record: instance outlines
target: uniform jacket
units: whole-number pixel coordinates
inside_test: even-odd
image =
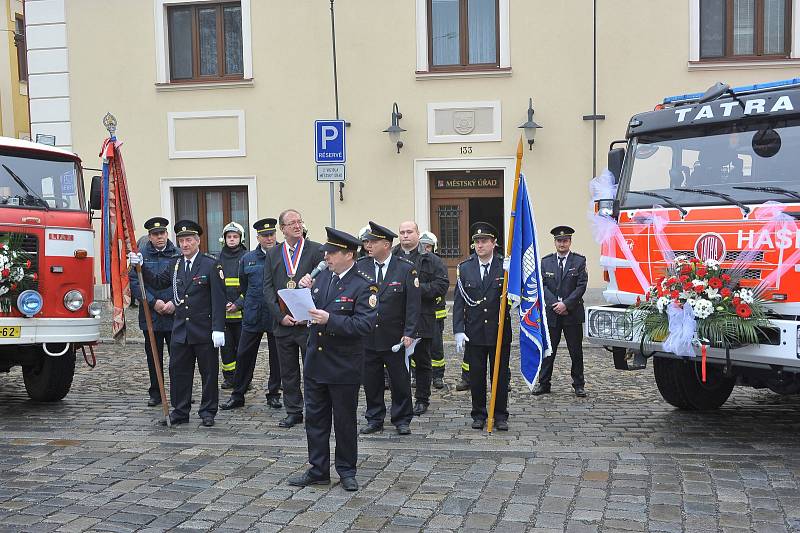
[[[387,351],[400,342],[403,336],[414,337],[417,332],[417,324],[419,319],[421,303],[421,295],[415,265],[411,261],[394,255],[387,267],[382,284],[377,285],[378,314],[372,334],[366,339],[365,348],[377,351]],[[356,267],[367,279],[375,279],[375,262],[370,256],[357,260]]]
[[[460,263],[457,269],[457,283],[460,279],[461,288],[457,286],[455,290],[453,310],[453,333],[466,333],[470,344],[485,346],[495,346],[499,324],[499,315],[503,280],[502,259],[497,253],[493,256],[488,276],[482,281],[480,263],[477,255],[473,254],[466,260]],[[507,305],[503,335],[503,343],[510,343],[512,337],[511,332],[509,308]],[[470,305],[463,295],[462,290],[466,293],[468,299],[478,305]]]
[[[364,351],[364,341],[373,329],[377,314],[377,298],[372,289],[377,290],[376,286],[354,266],[334,285],[330,287],[332,272],[328,270],[322,272],[315,280],[312,290],[312,295],[316,307],[330,313],[327,325],[313,324],[309,327],[309,335],[304,367],[304,375],[322,383],[337,384],[360,384],[362,371]]]
[[[288,277],[282,254],[283,248],[283,243],[279,243],[266,254],[264,269],[263,291],[266,304],[273,318],[275,336],[286,336],[292,333],[298,327],[305,327],[303,326],[288,327],[280,325],[280,320],[285,316],[286,312],[281,310],[278,300],[277,291],[286,288]],[[310,273],[324,257],[319,243],[306,239],[304,247],[294,279],[296,283],[306,274]]]
[[[223,246],[218,259],[225,276],[224,280],[225,284],[226,302],[231,302],[237,305],[238,309],[232,312],[226,312],[226,321],[241,322],[243,314],[242,306],[237,304],[242,295],[242,289],[239,277],[239,268],[241,259],[247,252],[247,248],[241,244],[232,249],[226,245]]]
[[[142,270],[156,275],[163,271],[168,271],[173,265],[173,259],[180,253],[171,240],[167,240],[164,250],[158,252],[146,237],[139,250],[143,257]],[[154,311],[155,301],[160,300],[166,302],[171,301],[173,297],[171,286],[160,289],[155,289],[145,281],[145,287],[147,298],[147,302],[150,307],[154,331],[171,331],[173,323],[173,314],[162,315]],[[147,329],[141,298],[138,277],[135,269],[131,269],[129,275],[131,295],[139,301],[140,305],[138,316],[140,329],[144,331]]]
[[[398,244],[392,252],[398,257],[402,257],[414,262],[417,270],[421,295],[421,312],[418,320],[416,337],[425,338],[432,338],[436,324],[436,312],[443,301],[449,287],[449,281],[447,269],[442,260],[437,255],[430,253],[422,254],[414,249],[409,255],[405,253]]]
[[[553,253],[543,257],[541,261],[541,268],[544,286],[547,319],[549,324],[555,325],[557,317],[561,319],[564,325],[582,324],[584,320],[584,313],[583,296],[586,290],[588,279],[585,257],[574,252],[570,252],[566,260],[563,277],[560,276],[558,265],[557,254]],[[558,315],[552,310],[552,305],[559,301],[559,296],[567,308],[568,314],[564,316]]]
[[[176,306],[172,331],[171,342],[183,344],[203,344],[212,342],[211,335],[212,331],[225,331],[225,307],[226,303],[223,271],[216,258],[210,255],[198,253],[188,274],[184,272],[184,260],[182,256],[173,259],[169,269],[155,276],[147,276],[144,281],[160,288],[168,287],[173,294],[173,300]]]
[[[264,300],[263,283],[264,264],[266,255],[259,244],[255,249],[243,255],[239,264],[239,278],[242,294],[236,304],[243,309],[243,319],[242,326],[243,330],[253,333],[264,332],[272,332],[273,328],[272,317]]]

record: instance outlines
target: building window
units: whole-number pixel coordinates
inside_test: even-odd
[[[15,18],[15,26],[14,41],[17,51],[18,73],[20,81],[27,81],[28,77],[27,54],[25,28],[25,24],[24,19],[18,15]]]
[[[169,48],[169,62],[170,80],[174,82],[242,79],[244,71],[242,22],[242,11],[241,2],[229,2],[227,3],[201,3],[188,5],[182,4],[167,7],[167,28]]]
[[[791,8],[792,0],[700,0],[700,59],[784,59],[790,55],[791,37]]]
[[[223,244],[220,240],[222,236],[222,229],[231,221],[237,222],[245,228],[249,228],[249,215],[247,187],[241,186],[235,187],[182,187],[174,189],[174,212],[176,221],[186,219],[196,221],[203,227],[203,234],[201,238],[201,250],[216,255],[221,251]]]
[[[498,0],[427,0],[428,42],[428,64],[431,71],[442,70],[477,70],[498,68],[500,64],[499,17],[499,9]]]

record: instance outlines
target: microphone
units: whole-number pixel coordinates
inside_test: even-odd
[[[313,279],[323,271],[327,269],[329,267],[328,266],[327,262],[323,260],[311,271],[309,275]]]

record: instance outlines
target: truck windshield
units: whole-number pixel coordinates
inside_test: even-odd
[[[759,204],[769,200],[784,202],[798,202],[790,193],[800,193],[800,119],[780,119],[744,126],[740,123],[718,126],[712,130],[695,128],[662,132],[633,139],[630,145],[624,176],[620,192],[621,205],[625,208],[649,208],[663,202],[646,196],[628,193],[628,191],[652,192],[664,195],[683,207],[726,204],[725,200],[705,194],[677,189],[704,189],[726,194],[743,203]],[[754,188],[769,189],[758,191]]]
[[[24,156],[0,153],[0,207],[16,207],[48,209],[82,210],[82,190],[78,183],[79,171],[76,162],[68,160],[40,159]]]

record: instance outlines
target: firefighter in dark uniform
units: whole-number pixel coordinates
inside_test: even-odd
[[[376,295],[378,289],[373,279],[356,268],[355,261],[360,241],[349,234],[327,227],[327,242],[322,245],[328,267],[315,280],[311,289],[316,310],[312,310],[306,358],[304,362],[305,422],[310,468],[304,474],[288,479],[289,484],[297,486],[330,484],[330,436],[332,419],[335,432],[335,465],[342,487],[349,491],[359,490],[355,477],[357,460],[357,411],[361,372],[364,355],[364,341],[373,329],[377,314],[378,299]]]
[[[414,414],[418,416],[426,412],[429,406],[432,377],[432,346],[437,326],[435,315],[436,298],[444,297],[449,287],[447,268],[439,257],[429,252],[420,241],[418,226],[414,221],[405,221],[399,225],[400,242],[393,250],[394,254],[414,262],[417,271],[420,288],[421,304],[415,337],[420,338],[411,357],[412,387],[416,380]]]
[[[219,260],[225,275],[226,304],[225,345],[221,350],[221,363],[223,378],[222,389],[233,389],[233,381],[237,365],[236,355],[242,331],[243,305],[242,290],[240,285],[239,270],[241,258],[249,251],[243,244],[244,236],[244,228],[236,222],[231,222],[223,228],[223,246],[219,255]]]
[[[271,314],[264,300],[263,287],[263,276],[265,260],[267,251],[275,246],[275,239],[277,220],[273,218],[265,218],[256,222],[253,226],[257,233],[258,246],[243,256],[240,263],[239,277],[244,293],[239,304],[243,308],[244,316],[242,324],[242,332],[236,358],[237,364],[233,390],[229,399],[219,406],[224,410],[245,406],[245,394],[252,380],[260,343],[266,331],[268,342],[268,360],[269,372],[266,396],[267,403],[271,408],[278,409],[282,407],[280,400],[280,370]]]
[[[485,222],[476,222],[471,229],[475,253],[458,265],[453,312],[453,327],[457,352],[464,351],[470,366],[470,387],[472,399],[472,429],[483,429],[488,415],[486,403],[487,381],[487,369],[490,379],[494,364],[503,281],[503,262],[501,257],[495,253],[497,231],[492,225]],[[509,377],[509,362],[511,337],[510,316],[507,306],[501,348],[501,357],[494,417],[496,430],[508,431],[508,414],[507,406]]]
[[[363,382],[367,406],[366,413],[367,425],[360,430],[363,435],[382,431],[386,412],[383,382],[383,365],[385,364],[389,374],[392,403],[391,408],[391,421],[400,435],[410,435],[410,423],[413,417],[409,369],[404,349],[412,344],[416,332],[421,305],[419,283],[414,263],[391,253],[392,240],[398,236],[383,226],[370,222],[370,232],[366,235],[368,256],[359,260],[357,266],[361,273],[376,280],[378,305],[377,321],[372,333],[366,338],[363,375]],[[399,351],[392,351],[392,347],[401,343]]]
[[[225,291],[223,270],[215,257],[199,252],[200,237],[202,229],[195,221],[181,220],[175,224],[175,232],[182,255],[175,259],[169,270],[155,275],[148,273],[144,281],[158,288],[171,287],[176,308],[171,338],[169,370],[170,380],[170,397],[173,408],[170,418],[171,425],[187,423],[189,419],[195,361],[199,368],[202,384],[201,402],[198,411],[203,426],[213,426],[218,406],[218,382],[219,362],[217,350],[225,344]],[[129,257],[133,265],[141,263],[142,255],[130,253]]]
[[[143,304],[139,308],[139,325],[145,338],[144,346],[147,360],[150,381],[148,407],[161,405],[161,400],[156,371],[163,375],[164,345],[169,349],[175,307],[172,301],[171,286],[157,290],[145,282],[146,302],[151,311],[153,329],[158,353],[162,366],[157,370],[148,336]],[[144,225],[149,234],[141,241],[139,249],[143,257],[142,270],[157,274],[168,270],[173,264],[173,258],[178,255],[178,249],[168,237],[169,220],[161,217],[155,217],[146,221]],[[133,268],[129,274],[131,294],[134,298],[141,299],[138,276]]]
[[[445,298],[446,294],[434,298],[434,314],[435,322],[431,347],[432,383],[433,387],[439,389],[444,388],[444,380],[446,365],[443,341],[443,333],[448,312]],[[422,232],[420,236],[420,245],[425,247],[427,253],[436,254],[437,238],[432,232]],[[445,267],[445,276],[447,276],[447,271]]]
[[[585,257],[570,250],[574,230],[568,226],[557,226],[551,230],[555,241],[556,252],[543,257],[541,262],[547,318],[552,354],[543,360],[538,382],[532,392],[535,396],[551,392],[551,379],[556,352],[563,332],[571,359],[571,375],[575,396],[586,397],[582,346],[584,314],[583,296],[586,290],[588,279]]]

